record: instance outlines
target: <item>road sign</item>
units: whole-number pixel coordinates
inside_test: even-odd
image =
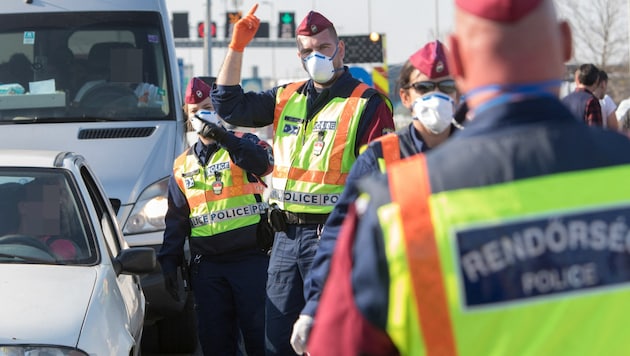
[[[384,63],[383,42],[383,35],[380,35],[377,41],[373,41],[369,35],[339,36],[340,39],[344,41],[346,50],[344,58],[344,63],[348,64],[357,63]]]
[[[385,67],[374,67],[372,75],[374,87],[378,90],[385,95],[389,96],[389,88],[388,73]]]
[[[349,69],[350,74],[355,78],[370,86],[374,85],[373,84],[373,80],[372,77],[364,68],[355,66],[350,66]]]

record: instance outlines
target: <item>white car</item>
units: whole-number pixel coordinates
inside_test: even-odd
[[[148,247],[129,247],[124,240],[115,215],[103,189],[83,157],[75,153],[50,151],[0,150],[0,355],[139,355],[145,309],[145,300],[140,284],[139,274],[152,272],[156,263],[155,251]]]

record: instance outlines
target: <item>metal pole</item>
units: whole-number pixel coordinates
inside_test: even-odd
[[[261,4],[269,6],[271,15],[269,20],[270,34],[270,38],[277,35],[277,31],[273,31],[278,26],[272,26],[274,22],[273,23],[274,15],[276,14],[274,5],[273,1],[262,1]],[[272,42],[271,47],[271,70],[272,74],[271,75],[274,82],[274,87],[277,80],[276,73],[276,55],[275,46]],[[275,32],[276,35],[271,35]]]
[[[207,8],[206,17],[204,23],[204,62],[204,76],[211,76],[212,68],[212,35],[211,30],[212,22],[211,17],[211,0],[207,0]]]
[[[371,0],[368,0],[367,8],[368,12],[368,34],[371,34],[372,30],[371,17]]]
[[[439,39],[439,9],[438,0],[435,0],[435,29],[436,33],[435,35],[436,39]]]

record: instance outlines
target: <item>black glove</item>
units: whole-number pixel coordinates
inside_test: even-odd
[[[201,129],[199,133],[202,137],[215,140],[220,143],[228,135],[227,130],[221,126],[216,124],[204,121]]]
[[[257,226],[257,245],[259,249],[268,254],[269,254],[273,244],[275,234],[272,227],[268,221],[267,214],[263,214],[265,215],[261,215],[261,219]]]
[[[177,273],[175,272],[168,272],[164,274],[164,278],[165,288],[175,301],[179,303],[180,299],[178,291],[179,289],[177,277]]]

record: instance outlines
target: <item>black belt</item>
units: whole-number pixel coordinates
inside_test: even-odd
[[[283,210],[282,212],[285,220],[287,224],[324,224],[328,218],[329,214],[321,214],[299,213],[295,213]]]

